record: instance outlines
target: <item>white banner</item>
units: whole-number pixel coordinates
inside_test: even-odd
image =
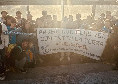
[[[88,30],[82,29],[69,29],[53,28],[38,28],[37,30],[37,34],[39,49],[40,54],[50,54],[60,52],[72,52],[86,56],[94,59],[99,60],[99,59],[102,54],[105,47],[108,36],[108,34],[106,33],[95,31]]]

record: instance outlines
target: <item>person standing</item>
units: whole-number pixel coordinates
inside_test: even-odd
[[[35,22],[36,23],[33,19],[32,21],[32,17],[33,17],[29,12],[27,15],[27,19],[25,23],[25,27],[23,32],[26,32],[27,31],[26,28],[27,30],[26,25],[28,28],[28,32],[26,33],[34,33],[34,29],[36,26]]]
[[[1,35],[0,33],[1,37],[0,50],[0,80],[4,80],[5,78],[5,65],[4,67],[5,63],[5,55],[9,42],[9,36],[8,35],[4,35],[4,33],[2,32],[8,31],[6,25],[2,23],[0,23],[0,29],[2,29],[1,33],[0,31]]]
[[[26,62],[26,58],[27,54],[26,56],[26,51],[28,48],[28,40],[26,39],[24,39],[20,45],[16,45],[13,49],[10,54],[10,56],[9,61],[10,59],[9,63],[11,67],[15,68],[21,72],[26,73],[27,72],[25,68],[24,69]]]
[[[53,26],[52,24],[53,28],[60,28],[61,24],[61,22],[57,20],[57,15],[53,15],[53,21],[52,19]]]
[[[6,21],[6,17],[8,13],[6,11],[2,11],[1,13],[2,17],[0,18],[0,22],[5,23]]]
[[[15,16],[16,20],[16,28],[22,28],[23,30],[25,23],[26,20],[23,18],[22,17],[22,13],[19,11],[16,12],[16,18]]]
[[[82,25],[81,14],[77,13],[79,14],[76,14],[76,20],[74,22],[74,26],[72,27],[79,29],[81,26]]]
[[[13,18],[11,20],[11,24],[9,29],[8,27],[9,33],[9,43],[12,44],[16,44],[16,34],[13,33],[12,35],[12,32],[16,31],[16,20],[17,19]],[[10,32],[11,32],[11,33],[10,34]]]
[[[70,14],[68,20],[67,24],[67,28],[71,28],[70,29],[74,27],[74,25],[73,16],[71,15]]]

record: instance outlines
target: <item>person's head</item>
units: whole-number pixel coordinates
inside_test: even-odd
[[[63,22],[68,22],[68,19],[66,15],[63,19]]]
[[[47,11],[42,11],[42,15],[45,16],[47,16]]]
[[[16,14],[17,17],[21,18],[21,14],[23,14],[19,11],[17,11]]]
[[[6,11],[2,11],[1,14],[4,19],[6,17],[8,13]]]
[[[104,19],[105,18],[105,14],[103,12],[100,16],[101,19]]]
[[[57,21],[57,15],[53,15],[53,20],[56,21]]]
[[[16,19],[15,18],[11,18],[11,28],[15,28],[16,26]]]
[[[78,19],[76,20],[81,19],[81,14],[77,13],[79,14],[76,14],[76,19]]]
[[[14,17],[7,15],[6,18],[6,25],[9,25],[10,27],[11,23],[11,19]]]
[[[27,20],[32,20],[32,16],[33,17],[30,13],[28,14],[27,15]]]
[[[73,16],[71,15],[69,15],[69,21],[73,21]]]
[[[23,49],[27,49],[28,47],[28,39],[23,39],[21,45]]]
[[[112,16],[110,15],[106,15],[106,19],[107,19],[111,20],[112,18]]]

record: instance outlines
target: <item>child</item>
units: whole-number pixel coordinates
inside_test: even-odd
[[[7,31],[7,28],[5,24],[0,23],[0,29],[2,29],[1,34],[1,38],[0,51],[0,80],[4,80],[5,78],[5,65],[4,67],[5,63],[5,50],[7,49],[9,42],[9,40],[8,35],[4,35],[3,32]]]
[[[28,40],[26,39],[24,39],[21,44],[22,45],[16,45],[13,49],[10,54],[10,58],[11,66],[15,68],[16,68],[23,73],[26,73],[27,72],[25,68],[24,69],[26,62],[26,58],[27,54],[26,56],[26,51],[28,47]]]
[[[29,46],[28,44],[29,49],[26,51],[27,57],[27,62],[28,66],[26,67],[30,68],[33,68],[35,63],[35,59],[34,55],[33,51],[34,53],[33,48],[33,42],[31,41],[29,41]]]

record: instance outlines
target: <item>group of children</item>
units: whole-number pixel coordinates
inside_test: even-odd
[[[6,11],[2,11],[1,13],[2,17],[0,19],[0,80],[4,80],[6,75],[6,72],[9,71],[13,71],[13,72],[15,71],[25,73],[27,72],[27,68],[34,67],[35,63],[36,63],[35,58],[35,51],[34,40],[32,40],[33,38],[33,34],[29,32],[25,32],[23,31],[28,30],[30,29],[25,29],[27,26],[26,22],[28,22],[28,28],[31,28],[31,25],[29,20],[24,20],[26,19],[21,18],[21,12],[19,11],[16,12],[16,16],[15,18],[11,16],[10,17]]]

